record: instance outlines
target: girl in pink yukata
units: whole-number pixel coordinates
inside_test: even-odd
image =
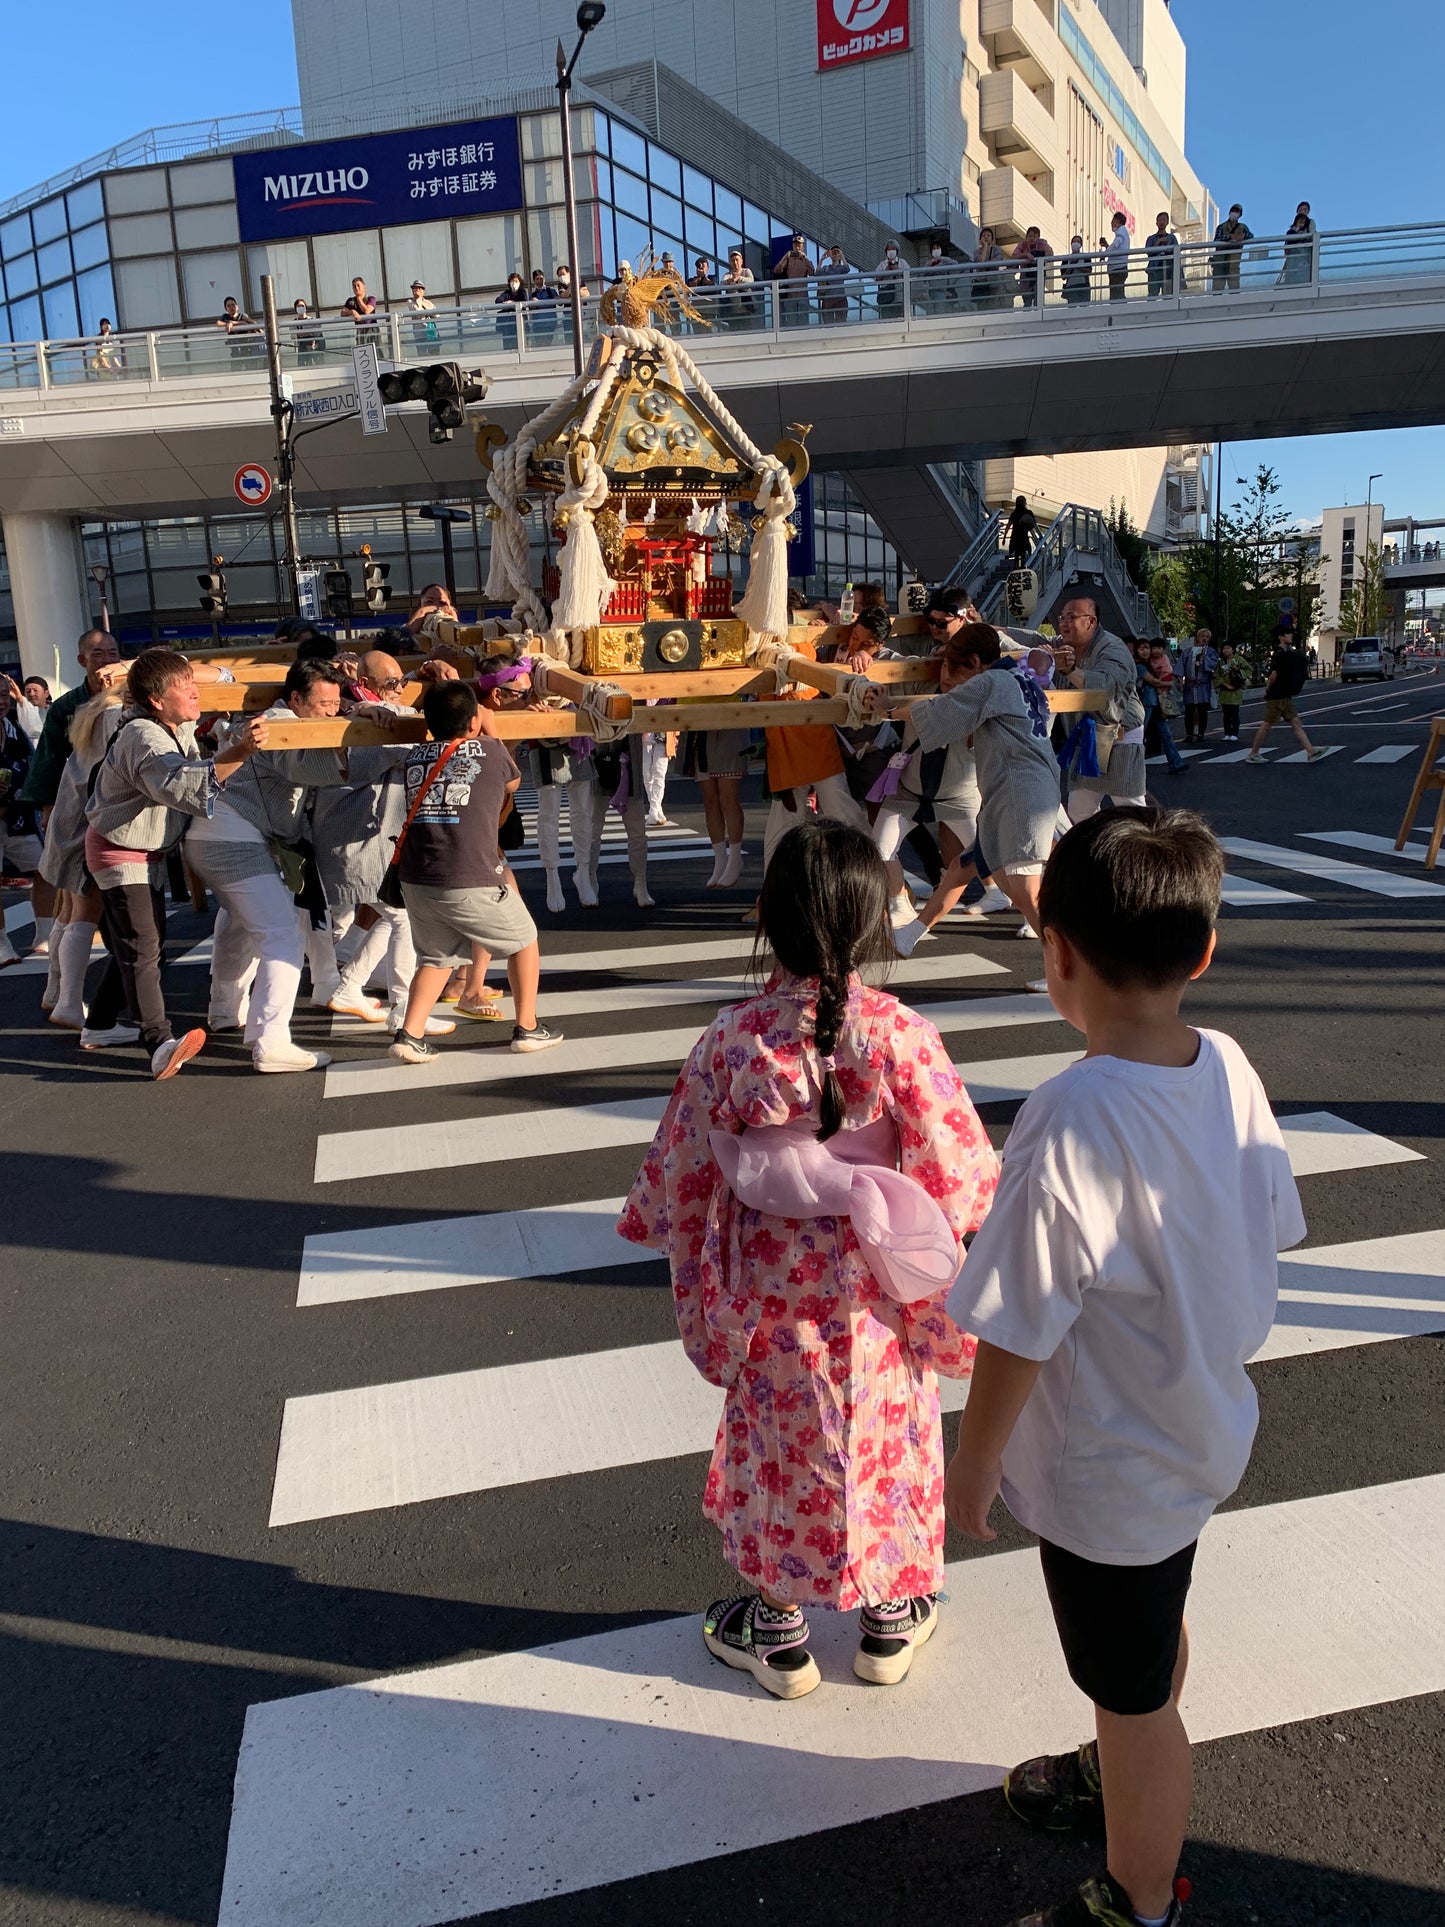
[[[854,1673],[879,1685],[899,1682],[936,1626],[944,1537],[942,1444],[937,1374],[968,1376],[976,1342],[945,1315],[942,1302],[962,1261],[962,1239],[980,1225],[995,1187],[998,1160],[934,1027],[887,992],[863,984],[858,968],[890,957],[887,873],[870,838],[852,827],[823,820],[791,829],[766,872],[759,928],[777,964],[762,994],[723,1010],[692,1052],[618,1222],[622,1236],[667,1253],[682,1343],[698,1371],[727,1394],[704,1492],[704,1512],[721,1528],[725,1559],[758,1589],[718,1600],[704,1614],[703,1635],[710,1652],[781,1698],[798,1698],[820,1683],[803,1606],[863,1610]]]

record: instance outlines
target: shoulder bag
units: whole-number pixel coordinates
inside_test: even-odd
[[[390,860],[384,873],[377,894],[377,901],[388,907],[398,909],[404,907],[399,871],[399,860],[407,834],[422,802],[433,783],[463,738],[456,738],[446,745],[434,766],[420,786],[397,837]]]

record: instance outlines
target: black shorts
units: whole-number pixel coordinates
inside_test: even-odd
[[[1083,1693],[1103,1710],[1119,1715],[1145,1715],[1161,1709],[1170,1698],[1197,1541],[1157,1564],[1142,1566],[1107,1565],[1087,1560],[1046,1541],[1039,1541],[1044,1578],[1070,1676]]]

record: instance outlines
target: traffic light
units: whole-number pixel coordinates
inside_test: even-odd
[[[484,400],[492,381],[482,370],[465,371],[455,362],[420,367],[395,369],[381,375],[378,384],[384,404],[397,405],[411,401],[425,401],[429,414],[429,435],[434,444],[449,441],[454,430],[464,425],[466,406]]]
[[[324,574],[324,584],[328,613],[334,620],[349,621],[353,611],[353,591],[349,571],[344,568],[327,569]]]
[[[200,606],[216,623],[228,616],[228,600],[224,571],[224,558],[217,556],[212,558],[212,571],[199,573],[196,578],[201,589]]]
[[[390,565],[373,560],[369,545],[363,545],[361,550],[366,606],[373,611],[384,611],[391,600],[392,592],[388,585]]]

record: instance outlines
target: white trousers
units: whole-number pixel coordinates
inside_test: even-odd
[[[764,871],[768,868],[777,845],[790,829],[810,821],[807,805],[809,788],[817,795],[817,817],[849,824],[868,835],[870,828],[865,809],[851,795],[844,774],[838,773],[784,793],[792,797],[796,808],[789,810],[779,794],[773,795],[764,834]]]
[[[872,836],[885,862],[894,858],[915,825],[915,817],[885,807],[881,808],[872,828]],[[976,817],[971,813],[956,811],[951,807],[944,811],[936,811],[936,823],[949,829],[957,838],[964,852],[972,848],[977,839]]]
[[[647,844],[643,798],[631,791],[621,817],[625,830],[630,873],[636,889],[645,891],[647,871]],[[608,813],[608,799],[602,797],[596,784],[585,786],[593,791],[595,800],[591,818],[583,825],[580,811],[574,826],[574,836],[585,831],[588,874],[592,883],[596,887],[604,829]]]
[[[341,974],[342,988],[363,992],[378,968],[384,966],[386,988],[392,1012],[404,1014],[410,984],[416,968],[416,958],[409,920],[405,911],[385,905],[376,905],[378,920],[366,933]],[[339,939],[354,920],[354,912],[348,911],[336,919],[336,932]]]
[[[1070,793],[1065,807],[1071,824],[1082,823],[1098,813],[1104,801],[1104,794],[1093,790],[1083,790],[1075,788]],[[1120,806],[1145,806],[1145,796],[1112,797],[1113,804]]]
[[[244,1041],[265,1051],[290,1046],[290,1022],[300,981],[305,947],[294,901],[277,874],[272,873],[224,883],[207,882],[220,907],[214,930],[210,1008],[214,1015],[235,1017],[247,981],[252,986]]]
[[[670,761],[666,747],[666,735],[658,733],[645,735],[643,739],[643,779],[648,815],[655,818],[663,817],[666,776]]]

